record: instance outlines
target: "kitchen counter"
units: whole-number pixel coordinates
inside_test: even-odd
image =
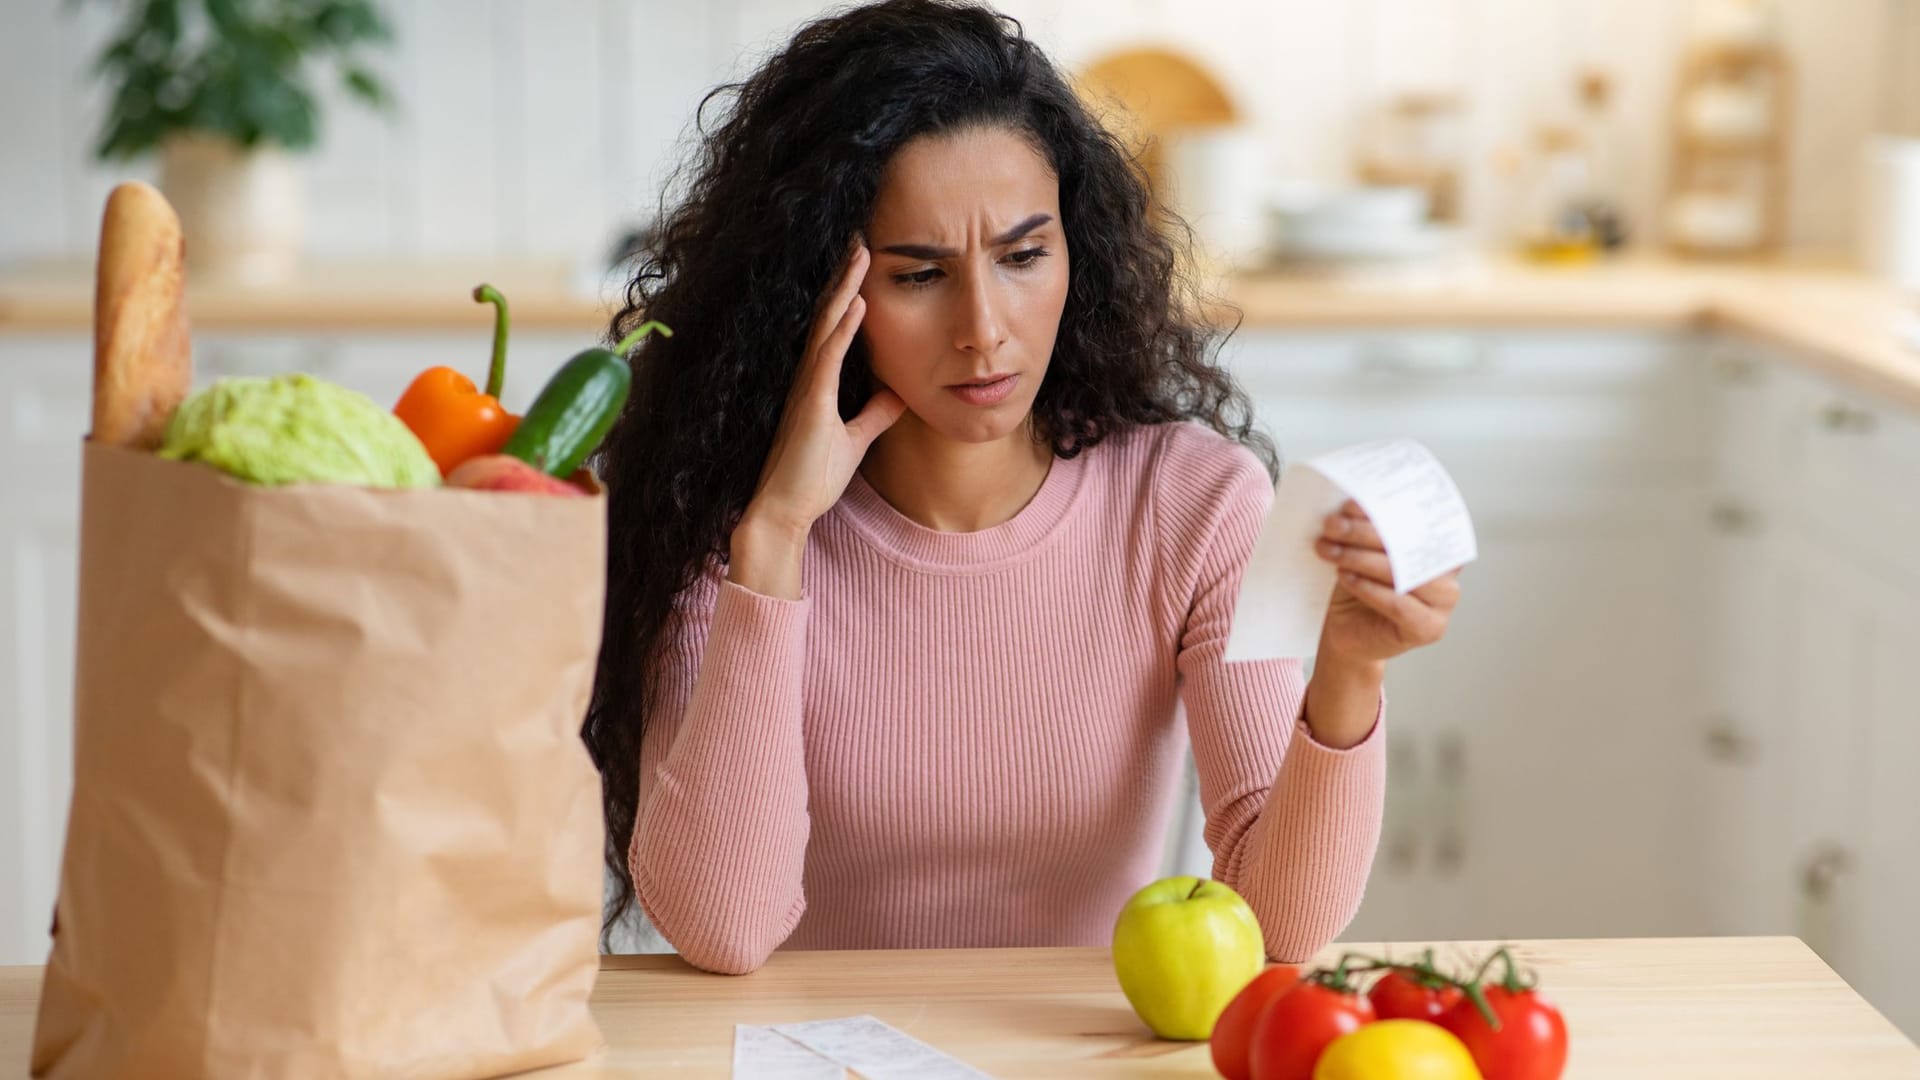
[[[192,330],[337,333],[372,330],[461,331],[491,327],[493,308],[472,300],[473,287],[483,282],[493,284],[507,297],[515,328],[576,330],[591,335],[604,332],[623,284],[608,277],[602,285],[583,281],[574,268],[560,260],[454,260],[449,259],[314,263],[300,279],[274,286],[248,286],[189,278],[187,293]],[[90,332],[93,297],[91,262],[52,262],[0,270],[0,332]]]
[[[545,1078],[728,1077],[734,1023],[775,1023],[870,1014],[1000,1079],[1116,1076],[1213,1078],[1206,1045],[1155,1041],[1130,1011],[1114,979],[1106,949],[1055,949],[777,953],[758,974],[737,978],[703,974],[668,956],[606,957],[593,1002],[610,1051],[592,1062],[531,1074]],[[1920,1052],[1798,940],[1789,938],[1549,941],[1519,944],[1516,951],[1566,1013],[1572,1041],[1567,1080],[1687,1078],[1903,1078],[1920,1077]],[[39,968],[0,968],[0,1070],[26,1063]],[[1443,961],[1483,945],[1438,945]],[[1396,945],[1391,955],[1414,955],[1420,946]]]
[[[1690,263],[1658,258],[1630,258],[1588,266],[1546,267],[1502,259],[1444,270],[1329,276],[1246,272],[1228,279],[1223,298],[1244,310],[1247,328],[1327,329],[1378,328],[1583,328],[1674,330],[1697,329],[1732,333],[1779,346],[1839,381],[1920,410],[1920,352],[1901,343],[1894,332],[1903,315],[1901,298],[1889,284],[1849,268],[1802,263]]]
[[[1424,269],[1331,276],[1248,270],[1225,279],[1221,297],[1244,312],[1247,329],[1458,328],[1545,328],[1702,329],[1732,332],[1783,346],[1840,381],[1920,410],[1920,354],[1895,340],[1900,298],[1885,282],[1839,267],[1787,262],[1691,263],[1656,257],[1633,257],[1585,267],[1544,267],[1499,259]],[[485,330],[490,310],[471,301],[471,287],[485,279],[509,296],[515,326],[603,334],[624,284],[610,275],[596,283],[557,260],[318,263],[304,280],[262,290],[190,281],[189,306],[195,330],[315,332]],[[0,332],[88,332],[92,304],[90,267],[77,261],[0,271]]]

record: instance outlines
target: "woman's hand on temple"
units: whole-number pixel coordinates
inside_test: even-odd
[[[864,315],[865,301],[858,293],[871,259],[864,244],[856,241],[839,277],[818,308],[805,351],[798,366],[781,421],[746,516],[801,535],[839,500],[871,443],[901,417],[906,406],[894,392],[882,388],[851,421],[843,421],[837,408],[842,362]]]
[[[800,566],[810,526],[839,500],[872,442],[905,412],[904,402],[892,390],[880,390],[850,422],[840,419],[838,399],[842,363],[866,309],[858,292],[871,258],[863,243],[855,242],[840,277],[819,306],[770,450],[752,498],[731,539],[728,579],[762,595],[798,600],[801,596]]]
[[[1460,595],[1459,568],[1405,594],[1396,594],[1384,546],[1368,517],[1351,499],[1324,521],[1322,536],[1316,542],[1316,552],[1339,569],[1340,574],[1323,627],[1319,657],[1362,663],[1383,662],[1406,651],[1441,640]]]

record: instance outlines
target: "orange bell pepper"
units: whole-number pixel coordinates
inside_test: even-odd
[[[499,452],[518,426],[520,417],[507,411],[497,399],[504,381],[509,314],[505,299],[493,286],[482,284],[473,291],[475,302],[495,304],[496,312],[492,359],[485,393],[478,391],[470,378],[448,366],[429,367],[412,381],[393,411],[420,440],[444,476],[469,458]]]

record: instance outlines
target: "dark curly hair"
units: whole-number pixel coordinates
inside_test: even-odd
[[[640,748],[657,682],[656,659],[675,599],[711,562],[727,558],[730,533],[751,497],[777,427],[816,307],[853,238],[867,227],[886,163],[910,139],[971,128],[996,127],[1029,138],[1055,171],[1070,260],[1069,290],[1049,367],[1031,412],[1033,435],[1067,458],[1135,426],[1191,419],[1247,446],[1274,471],[1273,444],[1253,427],[1249,399],[1209,356],[1225,334],[1204,322],[1195,285],[1179,269],[1191,231],[1150,199],[1144,171],[1119,140],[1095,119],[1017,21],[983,6],[927,0],[885,0],[811,21],[748,79],[709,92],[695,115],[702,143],[679,177],[687,184],[642,259],[610,332],[614,340],[646,318],[667,323],[674,336],[650,338],[633,357],[634,394],[595,462],[610,492],[606,629],[584,736],[603,779],[608,864],[618,883],[605,919],[609,930],[635,900],[625,861],[637,814]],[[874,390],[863,341],[857,337],[844,363],[841,415],[853,417]],[[703,122],[708,105],[731,94],[731,108],[712,131]]]

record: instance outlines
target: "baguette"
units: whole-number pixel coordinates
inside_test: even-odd
[[[101,231],[94,311],[94,374],[92,440],[124,447],[149,450],[160,446],[173,413],[190,389],[192,373],[190,337],[185,302],[184,240],[178,215],[158,190],[142,182],[125,182],[113,189],[106,204]]]

